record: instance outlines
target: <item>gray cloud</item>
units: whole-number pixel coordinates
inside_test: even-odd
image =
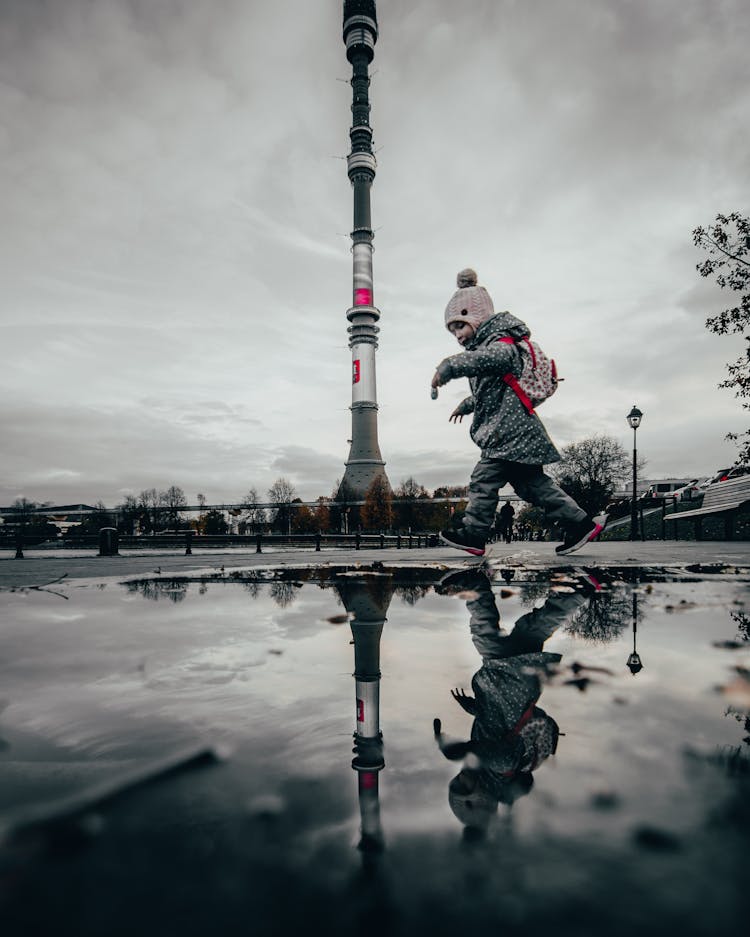
[[[344,457],[337,457],[316,451],[309,447],[288,445],[282,447],[275,453],[270,466],[271,470],[279,475],[286,477],[292,482],[306,500],[321,495],[329,496],[332,492],[334,481],[344,475]]]
[[[216,0],[212,2],[129,0],[0,0],[0,239],[3,449],[0,502],[22,493],[41,500],[116,500],[122,491],[175,483],[225,501],[287,474],[305,498],[329,493],[348,452],[350,385],[345,313],[351,293],[351,193],[345,170],[350,96],[339,5],[292,0]],[[598,431],[629,439],[622,415],[637,401],[648,417],[640,433],[650,466],[669,476],[688,463],[696,475],[733,459],[723,436],[746,421],[737,401],[716,387],[738,346],[705,332],[704,318],[724,305],[721,291],[697,276],[691,230],[720,211],[745,210],[749,104],[745,42],[750,12],[743,0],[634,0],[630,3],[477,1],[468,9],[447,0],[378,1],[380,27],[371,92],[379,167],[373,190],[376,300],[382,311],[378,374],[381,445],[394,485],[411,473],[427,486],[464,482],[477,455],[465,429],[448,426],[447,415],[465,390],[458,382],[432,403],[425,392],[435,363],[455,349],[441,322],[457,269],[474,264],[500,308],[512,308],[557,359],[567,381],[542,414],[559,446]]]

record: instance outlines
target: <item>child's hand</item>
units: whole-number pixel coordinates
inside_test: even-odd
[[[464,414],[461,411],[460,404],[453,412],[450,416],[449,421],[454,423],[458,422],[462,422]]]
[[[437,388],[443,384],[443,382],[440,376],[438,371],[436,371],[432,379],[431,384],[431,388]]]
[[[451,694],[456,702],[468,713],[475,716],[477,712],[477,706],[475,698],[467,695],[463,689],[457,689],[451,690]]]

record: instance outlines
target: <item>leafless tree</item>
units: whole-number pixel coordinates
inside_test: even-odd
[[[24,497],[14,499],[13,506],[15,518],[21,523],[27,523],[33,516],[35,510],[38,506],[37,502],[32,501]]]
[[[251,487],[241,502],[243,508],[246,512],[245,522],[250,525],[253,534],[264,527],[267,519],[265,510],[259,506],[259,499],[256,487]]]
[[[268,492],[269,500],[274,506],[276,510],[276,514],[274,521],[280,530],[289,534],[291,531],[291,504],[296,496],[296,490],[290,481],[284,477],[280,477],[273,484]]]
[[[416,583],[402,584],[396,586],[394,591],[405,605],[414,606],[419,601],[427,595],[432,586]]]
[[[562,461],[553,466],[551,471],[561,486],[590,514],[596,514],[610,501],[615,490],[626,482],[632,469],[631,458],[622,445],[613,437],[605,435],[595,435],[568,445],[561,450]]]
[[[297,586],[292,582],[279,580],[270,584],[269,593],[274,602],[281,608],[286,608],[294,602],[297,594]]]
[[[116,508],[119,519],[118,526],[123,533],[134,534],[134,526],[138,516],[138,502],[134,495],[126,495],[123,501]]]
[[[415,529],[422,529],[428,526],[433,506],[428,491],[410,475],[394,490],[393,505],[396,526],[400,528]],[[417,500],[424,501],[424,504],[412,503]]]
[[[161,504],[166,508],[167,521],[170,526],[172,526],[175,532],[179,529],[181,511],[187,507],[187,500],[184,492],[182,488],[178,486],[172,485],[165,491],[161,492],[159,497]]]
[[[607,643],[615,639],[628,627],[632,624],[634,607],[631,593],[621,588],[596,594],[582,607],[576,617],[566,625],[565,630],[592,643]],[[642,601],[635,609],[636,624],[642,620],[644,613]]]
[[[154,488],[142,490],[138,497],[138,506],[141,511],[141,517],[146,526],[151,528],[151,531],[155,533],[156,529],[160,526],[161,510],[161,504],[159,492]]]

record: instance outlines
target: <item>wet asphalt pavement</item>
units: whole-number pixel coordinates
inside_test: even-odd
[[[62,577],[69,579],[113,579],[122,581],[135,577],[186,574],[190,571],[254,570],[284,567],[303,568],[325,565],[370,564],[378,562],[391,566],[431,566],[449,568],[475,564],[474,560],[459,551],[442,545],[433,548],[405,549],[336,549],[319,551],[295,549],[259,553],[235,549],[195,551],[189,556],[173,551],[124,552],[117,557],[99,557],[95,551],[46,551],[26,549],[24,559],[15,559],[13,551],[0,551],[0,590],[44,584]],[[685,542],[681,541],[612,542],[594,543],[568,557],[558,557],[554,551],[555,543],[520,542],[491,544],[490,565],[542,570],[569,569],[573,567],[642,567],[654,570],[684,570],[690,567],[750,567],[750,542],[720,541]]]

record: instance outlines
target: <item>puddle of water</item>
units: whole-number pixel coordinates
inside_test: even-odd
[[[710,921],[731,924],[741,905],[740,858],[746,846],[750,665],[746,583],[734,580],[600,584],[581,577],[510,583],[469,572],[436,586],[437,574],[412,572],[410,581],[353,570],[317,581],[312,573],[271,581],[161,579],[101,588],[61,584],[60,595],[35,591],[0,595],[2,650],[0,672],[0,820],[8,833],[41,804],[52,814],[60,798],[85,794],[165,758],[209,745],[226,757],[213,767],[179,773],[100,808],[104,832],[50,866],[47,840],[19,860],[18,837],[7,837],[4,861],[13,873],[3,889],[8,908],[28,911],[31,891],[49,896],[33,910],[41,924],[61,914],[78,934],[113,924],[110,897],[115,881],[143,891],[161,909],[152,920],[155,931],[176,912],[166,897],[179,892],[193,910],[182,924],[197,931],[203,914],[224,926],[237,914],[251,913],[255,932],[294,930],[313,919],[342,934],[364,917],[387,913],[392,933],[429,923],[437,934],[462,925],[504,921],[506,929],[550,926],[579,935],[676,924],[691,934]],[[305,914],[285,898],[292,884],[314,907]],[[124,908],[119,918],[126,933],[135,912]]]

